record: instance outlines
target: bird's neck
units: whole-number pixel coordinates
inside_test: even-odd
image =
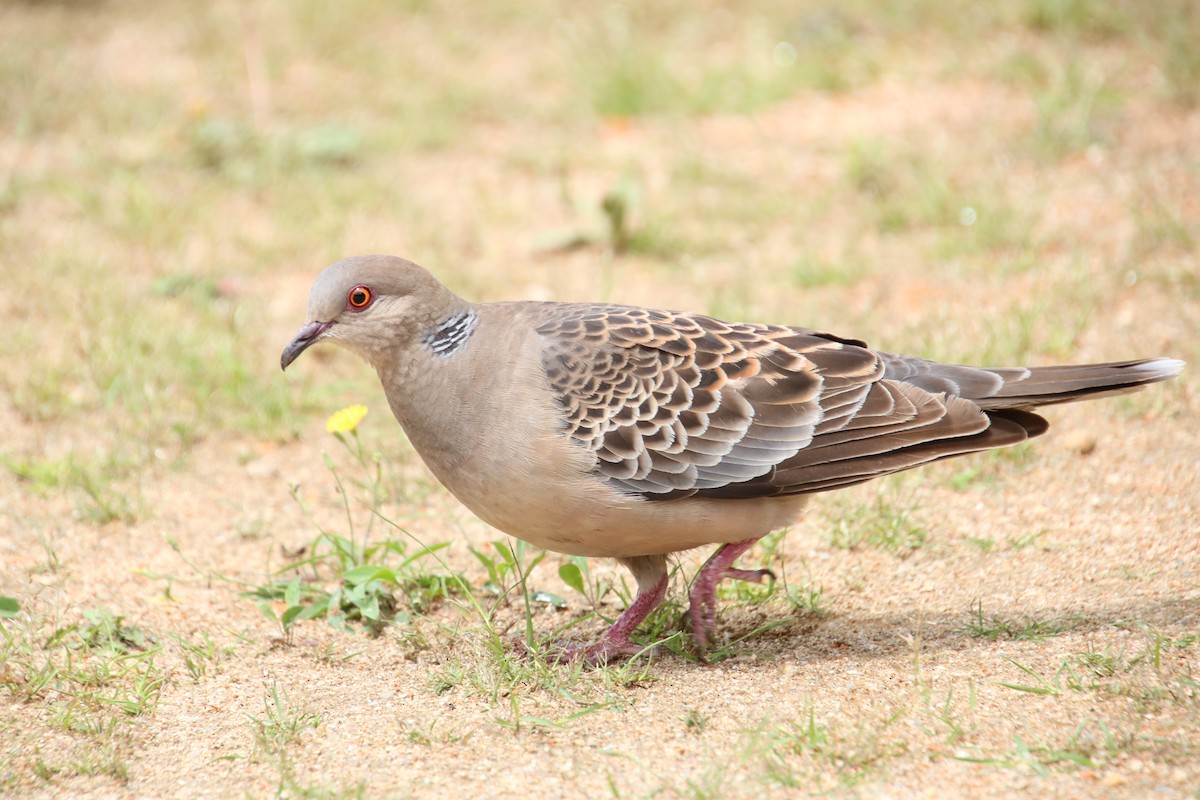
[[[479,323],[479,316],[471,305],[465,305],[436,320],[415,336],[382,350],[369,359],[383,384],[392,411],[421,456],[436,449],[439,461],[456,464],[468,456],[478,443],[460,434],[461,430],[479,430],[491,412],[491,397],[487,385],[493,377],[477,357],[472,341]]]

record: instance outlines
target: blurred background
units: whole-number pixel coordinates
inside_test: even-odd
[[[315,2],[108,3],[8,2],[0,10],[0,259],[7,334],[0,343],[8,416],[42,424],[103,418],[100,435],[135,463],[158,449],[173,454],[218,428],[278,437],[297,430],[297,414],[336,403],[302,374],[282,380],[273,367],[278,347],[302,321],[307,284],[322,266],[350,253],[389,252],[417,260],[471,299],[608,299],[820,327],[894,349],[985,362],[1154,355],[1195,322],[1200,144],[1200,13],[1195,3],[1032,0],[1000,4],[924,2],[559,3]],[[1115,345],[1095,342],[1116,326],[1123,332]]]
[[[19,597],[31,628],[97,603],[184,638],[266,624],[230,586],[162,577],[186,573],[179,559],[261,583],[317,533],[288,492],[304,482],[314,516],[336,526],[342,507],[321,459],[325,448],[344,455],[324,430],[325,416],[352,402],[372,409],[363,427],[391,470],[384,496],[392,512],[435,542],[465,531],[480,542],[494,536],[433,487],[390,420],[374,374],[346,353],[318,347],[282,376],[278,353],[303,322],[308,285],[323,266],[346,255],[379,251],[415,259],[469,300],[603,300],[709,312],[720,317],[809,326],[935,359],[998,365],[1174,356],[1200,365],[1200,8],[1196,0],[849,0],[608,2],[375,0],[3,1],[0,12],[0,527],[0,595]],[[1083,427],[1078,453],[1099,446],[1178,503],[1160,506],[1167,526],[1186,527],[1186,490],[1161,486],[1171,468],[1143,462],[1169,450],[1179,464],[1196,463],[1196,367],[1178,381],[1135,396],[1060,412],[1066,430]],[[1047,447],[1041,508],[1098,509],[1091,498],[1138,498],[1097,466],[1083,479],[1054,484],[1066,452]],[[1033,469],[1019,450],[1006,461],[947,466],[920,498],[935,508],[975,509],[978,475]],[[941,532],[985,543],[1005,538],[967,511]],[[1141,448],[1145,420],[1176,447]],[[855,579],[892,572],[889,550]],[[480,571],[461,548],[450,558],[456,569]],[[873,488],[853,497],[873,515],[878,511]],[[9,776],[34,774],[21,755]],[[190,650],[157,656],[184,665]],[[962,564],[989,549],[962,548]],[[817,521],[842,512],[818,505]]]

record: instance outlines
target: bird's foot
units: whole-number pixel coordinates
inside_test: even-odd
[[[631,657],[647,653],[652,654],[658,651],[658,647],[653,645],[644,646],[635,642],[628,636],[613,635],[610,631],[592,644],[557,642],[548,646],[544,652],[547,663],[562,663],[580,661],[590,666],[603,666],[623,657]]]
[[[635,656],[648,651],[653,652],[655,648],[640,645],[632,640],[631,634],[660,603],[665,595],[668,581],[667,575],[663,574],[661,578],[646,591],[640,591],[635,599],[615,621],[597,642],[587,645],[565,643],[552,645],[546,653],[547,661],[560,662],[579,660],[593,666],[602,665],[623,656]]]
[[[716,587],[721,580],[730,579],[759,583],[765,578],[774,580],[774,574],[768,569],[749,570],[732,567],[732,563],[758,540],[754,539],[722,545],[703,566],[695,578],[690,594],[690,606],[688,611],[694,642],[702,660],[706,654],[709,637],[715,625],[716,609]]]

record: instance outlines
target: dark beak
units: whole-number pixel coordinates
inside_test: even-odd
[[[319,340],[322,334],[332,326],[333,322],[310,322],[299,331],[292,341],[283,351],[281,357],[281,369],[285,370],[296,358],[310,346]]]

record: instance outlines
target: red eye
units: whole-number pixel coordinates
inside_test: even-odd
[[[369,287],[362,285],[357,285],[350,290],[347,296],[348,307],[353,310],[360,310],[364,309],[371,303],[374,298],[373,292]]]

